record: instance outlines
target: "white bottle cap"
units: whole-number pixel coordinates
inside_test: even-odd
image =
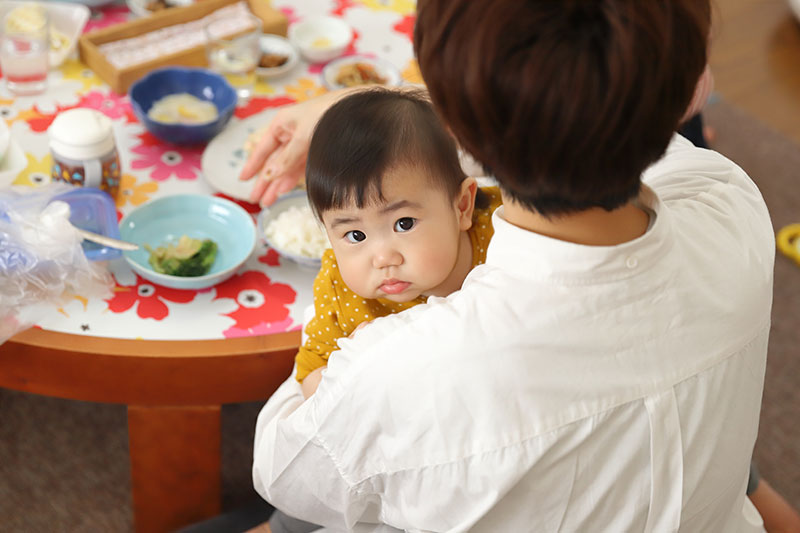
[[[76,108],[62,112],[57,116],[48,129],[51,150],[63,157],[74,160],[82,160],[98,158],[110,152],[115,146],[111,120],[102,113],[96,110],[88,108]]]

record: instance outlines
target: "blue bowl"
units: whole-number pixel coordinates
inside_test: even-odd
[[[234,89],[222,76],[207,69],[179,67],[165,67],[151,72],[135,82],[130,89],[129,94],[132,107],[138,119],[153,135],[166,142],[177,144],[199,144],[208,142],[224,128],[232,116],[237,102],[237,95]],[[207,123],[192,125],[160,123],[151,119],[146,115],[155,102],[168,95],[177,93],[188,93],[200,99],[212,102],[217,107],[218,115],[216,120]]]
[[[125,251],[123,255],[134,271],[149,281],[164,286],[180,289],[204,289],[215,285],[231,277],[253,252],[256,242],[255,226],[251,215],[238,205],[226,199],[211,196],[187,194],[168,196],[149,201],[130,212],[120,222],[120,238],[141,245],[139,250]],[[211,239],[218,244],[217,257],[208,274],[202,276],[188,277],[172,276],[155,272],[148,262],[150,253],[142,246],[146,244],[153,248],[175,242],[184,234],[197,239]]]

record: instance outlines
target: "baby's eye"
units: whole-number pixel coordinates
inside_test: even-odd
[[[396,221],[394,226],[394,230],[398,232],[404,232],[408,231],[414,227],[416,220],[410,217],[403,217]]]
[[[366,240],[366,234],[361,231],[357,230],[347,231],[344,236],[346,240],[352,243],[357,243]]]

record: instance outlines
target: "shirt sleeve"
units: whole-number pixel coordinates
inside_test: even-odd
[[[296,355],[296,380],[301,383],[311,371],[326,365],[330,353],[338,349],[337,344],[338,339],[348,334],[340,325],[340,308],[334,285],[340,282],[333,254],[329,249],[324,256],[320,270],[314,282],[313,291],[315,314],[305,327],[307,339]]]

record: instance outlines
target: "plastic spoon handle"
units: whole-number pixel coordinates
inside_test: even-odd
[[[85,230],[78,228],[76,228],[80,235],[86,240],[90,241],[112,248],[131,251],[139,249],[139,246],[135,244],[108,237]]]

